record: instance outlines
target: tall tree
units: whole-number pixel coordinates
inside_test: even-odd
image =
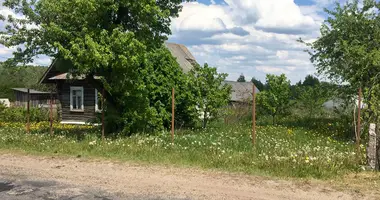
[[[237,80],[237,82],[246,82],[244,74],[241,74]]]
[[[259,91],[263,91],[265,88],[264,84],[259,80],[254,77],[252,77],[251,81],[256,87]]]
[[[369,108],[369,114],[379,120],[380,112],[377,101],[380,94],[380,87],[379,83],[380,73],[380,53],[379,49],[380,45],[380,17],[379,12],[375,12],[380,8],[380,4],[374,0],[364,0],[361,6],[358,0],[348,1],[343,5],[336,3],[334,10],[325,10],[328,17],[321,28],[321,37],[314,42],[308,44],[310,48],[311,60],[315,65],[319,73],[325,74],[331,79],[348,83],[353,87],[357,88],[362,87],[364,91],[365,99]]]
[[[259,108],[265,113],[271,115],[273,120],[273,124],[275,124],[276,116],[280,115],[284,115],[288,114],[291,107],[290,104],[291,91],[290,90],[290,82],[284,74],[279,76],[267,74],[266,79],[266,83],[269,88],[264,91],[259,93],[257,97]]]
[[[93,78],[93,74],[102,77],[102,84],[106,89],[106,97],[108,102],[116,106],[120,125],[128,132],[144,131],[156,127],[165,117],[165,113],[157,110],[167,108],[169,101],[160,102],[165,106],[153,106],[149,100],[151,91],[160,88],[150,87],[152,83],[146,81],[144,77],[154,73],[155,78],[160,78],[160,74],[152,72],[154,63],[149,62],[149,57],[156,54],[167,55],[154,50],[162,48],[163,43],[171,33],[170,28],[171,19],[178,16],[182,0],[154,0],[146,1],[124,0],[120,1],[110,0],[30,0],[5,0],[3,5],[14,11],[18,15],[0,16],[7,25],[6,30],[0,33],[0,44],[9,47],[18,47],[13,58],[8,62],[17,63],[27,63],[32,61],[36,55],[46,55],[56,59],[57,63],[63,63],[67,70],[74,75],[86,75],[88,79],[95,87],[99,86]],[[168,82],[163,85],[170,85],[174,87],[181,84],[178,77],[175,82],[167,79],[162,80]],[[157,120],[157,116],[161,116],[161,120]],[[169,60],[174,58],[166,56]],[[165,67],[164,71],[171,67]]]

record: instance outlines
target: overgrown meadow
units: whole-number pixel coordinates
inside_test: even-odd
[[[325,133],[301,128],[291,128],[283,126],[257,126],[257,144],[252,148],[250,126],[245,124],[227,126],[221,125],[211,127],[207,129],[190,131],[176,131],[174,144],[171,143],[171,137],[169,132],[162,132],[148,136],[144,134],[127,137],[117,137],[101,141],[99,127],[64,125],[55,124],[54,135],[49,136],[49,123],[39,123],[31,125],[31,135],[25,133],[25,124],[19,123],[0,123],[0,149],[15,150],[47,155],[64,155],[86,157],[100,157],[118,160],[160,164],[168,164],[180,166],[188,166],[264,175],[288,177],[328,178],[343,174],[361,170],[361,165],[365,158],[365,149],[362,145],[362,153],[357,155],[353,142],[344,142],[325,136]]]

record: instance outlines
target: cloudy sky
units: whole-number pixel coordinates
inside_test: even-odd
[[[319,28],[326,16],[323,11],[324,7],[330,8],[335,0],[198,0],[197,2],[183,3],[183,10],[178,18],[174,19],[171,27],[173,35],[169,37],[169,41],[183,44],[187,46],[196,58],[199,63],[207,63],[218,68],[218,72],[229,73],[228,80],[235,80],[243,73],[247,79],[254,77],[264,81],[266,73],[277,74],[285,73],[293,83],[303,79],[306,75],[315,73],[315,69],[309,60],[309,55],[303,51],[306,47],[296,41],[300,37],[307,41],[311,41],[319,36]],[[0,60],[4,60],[11,56],[12,49],[8,49],[0,45]],[[51,62],[49,58],[42,57],[35,60],[35,64],[47,65]],[[7,9],[0,7],[0,13],[10,13]],[[0,27],[3,26],[0,21]]]

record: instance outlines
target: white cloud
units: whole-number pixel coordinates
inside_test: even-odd
[[[296,33],[306,31],[314,28],[318,25],[314,19],[310,16],[303,14],[299,6],[295,4],[293,0],[254,0],[256,1],[248,0],[225,0],[230,7],[235,18],[237,22],[243,25],[253,25],[257,28],[272,32],[285,33]]]
[[[177,31],[190,30],[213,31],[224,31],[227,27],[232,28],[233,23],[231,19],[224,10],[224,6],[218,5],[207,5],[195,2],[191,3],[185,3],[182,12],[180,13],[180,17],[175,19],[172,23],[172,31],[176,32]]]
[[[286,74],[290,72],[282,68],[277,67],[265,66],[258,66],[255,68],[259,71],[261,71],[267,73],[279,74],[284,73]]]
[[[293,71],[297,69],[298,68],[293,66],[289,66],[285,68],[288,69],[286,70]]]
[[[309,42],[319,36],[319,28],[324,19],[321,15],[321,7],[316,5],[308,6],[297,6],[293,0],[225,0],[226,4],[207,5],[199,3],[184,3],[183,11],[178,18],[173,20],[172,28],[173,34],[169,41],[185,44],[201,64],[206,61],[212,66],[216,66],[219,72],[229,73],[228,80],[236,80],[242,72],[247,78],[252,77],[258,78],[264,81],[266,73],[286,73],[293,83],[316,71],[309,60],[309,55],[303,51],[306,47],[297,41],[300,37]]]
[[[283,51],[279,50],[281,51],[277,51],[276,56],[280,59],[287,59],[289,54],[288,51]]]
[[[6,46],[0,45],[0,55],[1,57],[10,56],[14,50],[17,50],[14,48],[8,48],[4,47]]]

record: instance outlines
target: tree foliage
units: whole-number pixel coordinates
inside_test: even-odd
[[[257,96],[258,105],[259,109],[263,112],[272,116],[273,120],[273,124],[275,124],[275,120],[276,116],[288,114],[291,107],[290,102],[291,93],[290,88],[290,82],[284,74],[279,76],[267,74],[266,78],[266,82],[268,89],[259,93]]]
[[[307,75],[304,80],[302,84],[304,86],[313,86],[311,87],[318,85],[319,85],[320,82],[318,78],[311,75]]]
[[[132,45],[127,45],[131,50],[137,47],[139,42],[149,47],[154,47],[158,46],[167,39],[166,35],[171,33],[170,28],[171,17],[177,17],[178,13],[181,9],[181,0],[138,1],[130,0],[117,1],[113,0],[58,0],[54,1],[46,0],[33,1],[13,0],[5,0],[3,5],[13,10],[17,14],[22,15],[25,17],[5,16],[0,17],[8,20],[8,25],[4,34],[1,38],[1,44],[11,47],[23,44],[25,48],[19,48],[15,55],[14,60],[30,62],[35,55],[42,54],[54,57],[63,57],[73,62],[75,66],[83,72],[92,71],[96,71],[100,69],[109,67],[109,63],[119,56],[116,51],[120,45],[126,42],[132,42]],[[117,37],[121,39],[113,44],[120,44],[115,47],[111,47],[111,41]]]
[[[378,9],[380,8],[380,4],[374,0],[364,0],[361,6],[358,0],[353,0],[341,5],[338,2],[333,10],[326,10],[328,18],[321,27],[321,37],[314,42],[308,44],[310,47],[311,60],[317,68],[318,72],[325,74],[331,79],[348,83],[352,86],[357,88],[362,87],[364,90],[365,99],[370,108],[370,113],[375,114],[374,116],[379,116],[379,109],[375,100],[380,93],[379,79],[380,73],[380,53],[379,49],[380,45],[380,19]]]
[[[322,112],[323,104],[327,101],[328,101],[331,96],[329,94],[328,88],[325,87],[320,84],[316,84],[318,85],[310,86],[306,85],[297,87],[298,98],[297,101],[299,105],[305,113],[306,114],[310,117],[314,117]]]
[[[190,86],[195,94],[197,107],[199,111],[203,116],[200,117],[203,119],[203,127],[206,128],[208,122],[213,118],[217,118],[220,110],[222,108],[228,104],[230,99],[231,89],[227,84],[223,84],[223,82],[226,78],[227,74],[222,73],[218,74],[216,68],[210,67],[206,64],[203,66],[197,66],[190,72],[191,80],[191,84],[193,84],[193,87]]]
[[[265,85],[259,80],[254,77],[251,79],[251,81],[256,87],[259,91],[263,91],[265,89]]]
[[[244,74],[241,74],[237,80],[237,82],[246,82],[246,80]]]

